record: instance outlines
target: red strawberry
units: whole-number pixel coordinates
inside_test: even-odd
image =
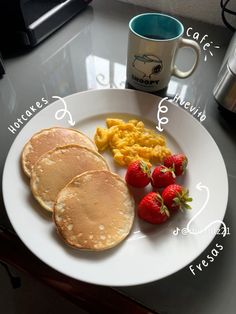
[[[163,188],[171,184],[174,184],[176,180],[176,178],[175,173],[174,173],[172,168],[168,168],[162,165],[160,165],[155,168],[152,174],[152,180],[151,182],[153,187],[158,188]]]
[[[191,207],[187,204],[193,200],[190,196],[189,198],[188,190],[184,188],[184,187],[177,184],[173,184],[168,186],[163,190],[162,195],[163,201],[167,208],[175,211],[178,210],[191,209]]]
[[[183,174],[184,173],[188,163],[188,161],[187,157],[183,154],[176,154],[165,158],[164,161],[164,165],[169,168],[173,168],[176,175],[177,176],[179,176]]]
[[[170,215],[168,210],[166,206],[163,203],[163,202],[162,198],[160,194],[155,192],[150,192],[140,201],[138,209],[138,214],[140,218],[150,223],[155,224],[159,224],[163,223],[168,219]]]
[[[129,164],[126,174],[125,179],[128,184],[134,187],[142,188],[149,184],[149,183],[151,179],[150,177],[151,175],[150,165],[149,167],[144,161],[138,160]]]

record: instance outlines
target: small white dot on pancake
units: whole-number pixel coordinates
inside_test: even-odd
[[[124,229],[119,229],[117,230],[118,234],[122,235],[124,233]]]
[[[102,242],[99,241],[98,243],[93,246],[98,249],[102,247],[102,245],[103,247]]]
[[[30,144],[29,143],[27,147],[29,152],[33,151],[33,146]]]
[[[38,183],[37,185],[34,181],[33,185],[33,189],[37,191],[38,189]]]
[[[93,235],[89,235],[89,239],[93,239]]]
[[[106,236],[102,235],[100,237],[101,240],[105,240],[106,238]]]
[[[67,227],[67,228],[70,232],[73,228],[73,224],[69,224]]]
[[[114,243],[114,241],[112,240],[107,240],[106,243],[108,245],[110,245]]]
[[[47,158],[46,159],[45,157],[44,162],[46,165],[51,165],[55,164],[55,161],[53,161]]]
[[[57,209],[59,213],[63,213],[65,210],[64,206],[66,205],[63,203],[59,203],[56,205],[56,209]]]
[[[82,182],[85,183],[91,181],[91,175],[88,175],[82,179]]]
[[[84,234],[80,233],[79,232],[78,237],[80,237]]]
[[[55,216],[57,221],[60,222],[61,222],[62,218],[59,216],[57,215]]]
[[[99,229],[102,230],[104,230],[105,226],[104,228],[104,225],[100,224],[102,225],[99,225]]]
[[[49,208],[53,208],[54,204],[52,201],[44,201],[44,204]]]

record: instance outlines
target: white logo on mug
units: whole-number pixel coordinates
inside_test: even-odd
[[[161,71],[163,67],[162,62],[157,56],[152,55],[148,55],[142,54],[144,55],[136,55],[134,56],[134,60],[132,64],[133,67],[139,71],[142,76],[143,74],[143,78],[147,78],[151,79],[152,77],[156,75]]]

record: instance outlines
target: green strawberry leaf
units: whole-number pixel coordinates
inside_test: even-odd
[[[143,173],[147,174],[148,177],[152,176],[151,175],[151,170],[149,166],[143,161],[141,159],[140,164],[140,169],[141,169]]]
[[[170,168],[164,167],[166,168],[163,168],[159,171],[163,173],[170,172],[171,172],[173,178],[177,177],[176,176],[174,172],[174,168]]]
[[[182,212],[186,209],[191,209],[191,206],[187,203],[192,201],[192,199],[193,198],[189,197],[189,193],[188,189],[183,188],[181,192],[176,194],[175,198],[173,198],[173,206],[178,206],[178,207]]]
[[[160,194],[157,194],[157,198],[158,200],[161,204],[160,208],[160,212],[161,214],[165,214],[169,217],[170,217],[170,213],[168,209],[164,204],[163,199]]]
[[[175,204],[176,205],[180,205],[181,201],[179,197],[175,197],[173,200]]]
[[[192,207],[190,205],[186,204],[184,204],[184,209],[192,209]]]
[[[163,168],[159,171],[163,173],[169,172],[169,169],[167,168]]]
[[[181,168],[184,175],[184,173],[187,167],[188,161],[187,157],[185,157],[182,163],[182,167]]]
[[[170,217],[170,213],[167,207],[164,205],[164,211],[167,216]]]
[[[166,216],[170,217],[170,214],[168,208],[163,204],[160,209],[160,213],[163,214],[168,215]]]
[[[164,203],[163,204],[163,199],[159,193],[157,195],[157,199],[161,204],[162,207]]]

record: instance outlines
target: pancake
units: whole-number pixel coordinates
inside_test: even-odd
[[[75,144],[71,144],[61,147],[57,147],[41,156],[39,160],[35,164],[32,170],[30,184],[33,195],[44,208],[49,211],[53,211],[54,203],[58,193],[63,187],[70,182],[73,177],[89,170],[110,170],[104,158],[99,153],[84,147]]]
[[[134,201],[125,182],[117,175],[108,171],[99,170],[101,171],[89,171],[73,178],[71,182],[59,192],[55,205],[53,217],[59,234],[61,235],[65,242],[71,246],[84,250],[100,251],[112,248],[126,238],[130,231],[134,220]]]
[[[38,159],[45,153],[53,149],[58,146],[61,146],[69,144],[77,144],[97,151],[96,145],[92,141],[91,139],[81,132],[77,130],[73,129],[58,127],[53,127],[48,129],[44,129],[37,133],[33,135],[29,141],[25,145],[21,156],[21,160],[23,169],[26,175],[30,177],[32,168]]]

